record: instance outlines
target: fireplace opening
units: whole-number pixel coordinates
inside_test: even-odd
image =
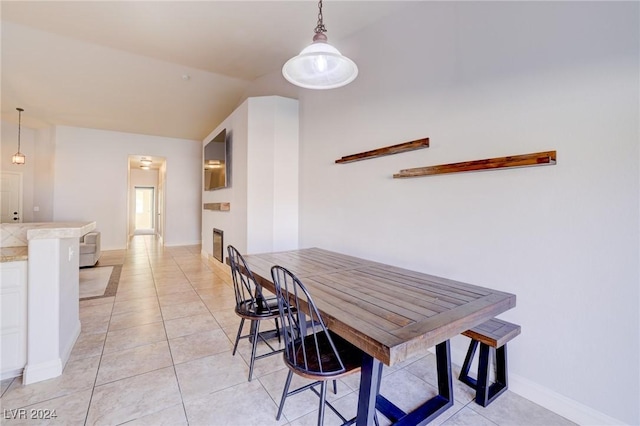
[[[213,257],[223,264],[224,261],[224,254],[223,231],[219,229],[213,228]]]

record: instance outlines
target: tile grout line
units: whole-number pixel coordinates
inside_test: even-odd
[[[86,426],[91,408],[91,403],[92,405],[93,398],[95,391],[97,380],[102,362],[103,357],[109,330],[109,328],[113,314],[117,294],[117,290],[115,295],[111,306],[111,311],[109,316],[109,320],[105,334],[104,343],[103,341],[102,349],[100,353],[100,359],[98,363],[98,367],[96,371],[93,385],[91,389],[91,395],[88,403],[84,421],[84,425]],[[125,258],[126,261],[126,255]]]
[[[222,326],[217,320],[211,311],[208,305],[205,303],[200,294],[193,286],[193,282],[189,278],[187,274],[179,263],[176,260],[176,263],[181,272],[184,274],[187,279],[192,290],[195,292],[199,299],[204,305],[208,312],[214,320],[221,330],[223,330]],[[177,377],[177,371],[175,371],[175,362],[174,365],[174,369],[180,392],[182,401],[183,408],[188,425],[189,423],[189,419],[187,413],[186,406],[180,383]],[[228,340],[228,336],[223,332]],[[173,260],[175,260],[172,255]],[[165,331],[166,333],[166,328]]]
[[[96,385],[98,376],[102,362],[103,357],[112,317],[113,317],[113,311],[115,307],[115,303],[117,298],[117,293],[115,294],[113,303],[106,334],[105,335],[105,339],[101,353],[98,367],[95,378],[89,403],[85,417],[84,425],[86,426],[88,419],[91,406],[96,387],[112,383],[132,377],[134,377],[151,372],[151,371],[139,374],[135,374],[131,376],[124,378],[119,379],[104,383],[100,385]],[[125,257],[124,261],[126,262],[127,258],[127,254],[125,251]],[[147,254],[147,262],[149,263],[149,267],[151,268],[148,256]],[[130,419],[123,423],[135,420],[137,419]],[[151,370],[156,371],[161,370],[159,369]],[[165,331],[165,338],[166,336],[166,329]],[[133,328],[132,326],[127,328]],[[167,340],[167,346],[168,344],[168,338]],[[128,252],[128,248],[126,251]],[[155,287],[155,280],[154,285]]]
[[[175,362],[174,358],[173,353],[166,328],[166,324],[164,319],[164,315],[160,301],[160,297],[157,291],[157,287],[155,274],[150,262],[149,262],[152,274],[152,278],[154,283],[154,287],[156,291],[156,297],[157,299],[163,326],[171,359],[174,375],[180,396],[182,408],[187,425],[189,425],[189,418],[187,412],[181,385],[178,376]],[[147,249],[147,256],[149,259],[149,255],[147,243],[145,239],[145,246]],[[171,259],[175,262],[175,259],[173,255],[171,255]],[[181,272],[183,270],[180,268]]]

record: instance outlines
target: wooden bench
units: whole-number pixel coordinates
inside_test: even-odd
[[[464,335],[472,339],[469,347],[458,379],[476,390],[476,403],[485,407],[501,394],[508,388],[506,343],[521,333],[521,326],[495,318],[494,318],[462,333]],[[496,369],[495,373],[496,379],[494,383],[490,384],[489,379],[489,362],[490,348],[495,348]],[[480,345],[477,380],[467,376],[478,345]]]

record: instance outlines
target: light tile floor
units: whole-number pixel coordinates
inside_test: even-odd
[[[239,322],[233,310],[234,300],[231,278],[222,268],[200,257],[200,246],[162,248],[153,236],[134,236],[127,250],[102,252],[100,266],[124,264],[116,297],[87,300],[80,303],[82,331],[61,377],[26,386],[22,386],[20,378],[1,381],[2,424],[31,424],[101,425],[126,423],[132,425],[315,425],[317,417],[317,397],[309,391],[288,398],[282,419],[277,423],[275,416],[287,372],[279,355],[257,361],[252,382],[247,382],[250,348],[247,340],[241,340],[237,356],[230,354]],[[571,422],[509,391],[485,409],[472,401],[473,391],[454,379],[454,406],[432,423],[448,425],[565,425]],[[381,392],[404,410],[410,410],[436,393],[435,356],[427,355],[384,370]],[[329,398],[347,418],[355,415],[359,377],[354,375],[339,381],[337,394],[329,393]],[[55,410],[57,417],[51,421],[9,420],[15,409],[38,410]],[[339,424],[338,417],[326,409],[326,425]],[[304,382],[295,374],[293,386]],[[459,367],[454,366],[454,375],[459,374]],[[381,424],[389,423],[382,417]]]

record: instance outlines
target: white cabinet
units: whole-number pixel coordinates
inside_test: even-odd
[[[1,262],[0,264],[0,374],[2,379],[21,375],[26,363],[27,331],[27,261]]]

